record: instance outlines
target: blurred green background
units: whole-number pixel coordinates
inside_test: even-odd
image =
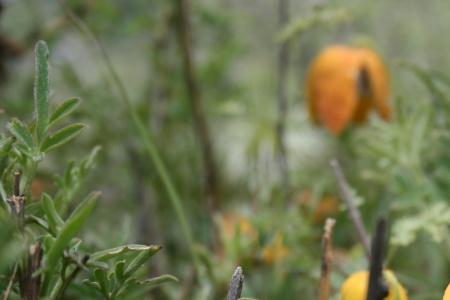
[[[62,174],[67,161],[86,156],[95,145],[102,146],[94,169],[82,187],[84,191],[101,190],[102,198],[83,235],[91,247],[110,247],[129,242],[161,244],[164,248],[149,268],[150,273],[172,273],[180,279],[180,284],[164,287],[149,294],[148,299],[223,299],[232,272],[238,264],[243,265],[246,279],[243,295],[260,299],[312,299],[316,293],[320,267],[320,240],[325,216],[337,218],[334,236],[335,258],[332,277],[333,299],[339,299],[339,286],[350,273],[368,266],[345,208],[338,199],[338,193],[328,161],[335,156],[340,160],[358,201],[366,227],[371,233],[378,215],[388,215],[391,240],[387,262],[407,288],[412,300],[439,299],[450,278],[450,154],[448,150],[450,111],[450,42],[447,35],[450,24],[450,1],[367,1],[345,0],[334,1],[290,0],[289,21],[285,26],[278,26],[278,1],[245,0],[190,0],[189,16],[193,63],[219,175],[219,209],[212,211],[204,192],[205,177],[201,145],[196,135],[178,35],[179,28],[176,1],[156,0],[81,0],[59,1],[4,0],[0,19],[0,121],[3,128],[11,116],[29,120],[32,114],[33,44],[42,38],[49,43],[52,83],[51,98],[56,105],[56,100],[78,95],[82,100],[80,108],[71,118],[89,126],[72,144],[47,157],[34,183],[36,198],[44,191],[54,191],[53,178]],[[394,109],[394,119],[387,124],[373,114],[365,126],[349,128],[340,138],[311,123],[306,110],[304,81],[309,63],[320,50],[335,43],[370,46],[382,56],[390,73],[391,89],[390,100]],[[95,34],[106,50],[135,107],[153,135],[181,198],[202,262],[209,270],[204,277],[192,282],[193,265],[178,222],[153,164],[147,156],[109,71],[94,41],[82,33],[67,16],[64,7],[78,16]],[[289,43],[290,54],[286,82],[287,110],[285,139],[288,163],[289,191],[284,187],[277,159],[277,55],[283,36]],[[332,209],[320,211],[324,199],[330,200]]]

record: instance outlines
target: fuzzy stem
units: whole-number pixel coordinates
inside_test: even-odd
[[[319,295],[318,300],[328,300],[330,292],[330,279],[332,263],[332,236],[333,228],[336,222],[334,219],[328,218],[325,223],[324,229],[324,233],[322,239],[322,247],[321,268],[321,272],[319,284]]]

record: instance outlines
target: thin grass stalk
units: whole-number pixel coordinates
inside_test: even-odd
[[[168,195],[179,223],[185,240],[188,245],[189,251],[197,272],[200,272],[200,264],[195,250],[192,232],[182,207],[181,199],[175,187],[167,169],[156,146],[154,138],[150,131],[145,126],[143,120],[140,118],[131,102],[125,87],[117,72],[115,71],[110,58],[106,50],[99,40],[86,24],[72,12],[69,8],[59,1],[67,16],[77,29],[95,44],[99,51],[101,57],[116,87],[121,99],[132,119],[133,124],[144,146],[147,153],[154,165]]]

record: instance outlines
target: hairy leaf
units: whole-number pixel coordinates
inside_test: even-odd
[[[64,100],[56,109],[51,115],[49,121],[49,127],[53,125],[62,119],[66,117],[72,113],[80,103],[80,99],[78,98],[69,98],[71,99]]]
[[[48,121],[48,105],[49,83],[48,57],[49,53],[48,47],[44,41],[38,41],[35,47],[35,74],[34,91],[34,95],[36,126],[36,133],[38,144],[43,138],[47,129]]]
[[[50,274],[56,266],[59,260],[62,256],[64,250],[69,244],[72,238],[78,233],[82,226],[86,221],[93,211],[97,200],[99,196],[99,193],[92,193],[87,196],[85,200],[81,203],[78,206],[65,223],[59,232],[57,236],[55,241],[49,250],[46,256],[44,261],[45,267]]]
[[[76,123],[78,124],[73,124],[65,127],[61,129],[54,134],[46,138],[41,147],[41,151],[43,152],[47,152],[66,143],[76,136],[85,126],[84,124]]]
[[[33,147],[33,141],[32,136],[27,127],[19,120],[15,118],[13,118],[8,124],[8,128],[11,133],[16,137],[16,139],[26,147],[26,149],[30,151]]]

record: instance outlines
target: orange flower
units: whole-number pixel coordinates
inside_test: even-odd
[[[366,48],[355,48],[344,46],[332,46],[321,52],[313,61],[308,71],[306,87],[309,110],[310,115],[314,122],[324,125],[334,134],[338,135],[353,121],[357,123],[362,123],[366,121],[368,114],[371,110],[376,110],[381,117],[386,120],[390,119],[391,111],[387,101],[389,86],[387,73],[379,56],[371,50]]]
[[[314,211],[314,215],[313,219],[315,224],[323,224],[326,219],[331,216],[335,215],[339,210],[339,202],[335,197],[329,196],[324,196],[320,201],[316,207]]]
[[[283,236],[279,233],[277,233],[273,239],[271,243],[265,246],[262,251],[262,260],[267,264],[271,264],[284,258],[288,255],[290,251],[289,250],[284,244],[283,240]]]
[[[228,214],[224,214],[222,217],[222,225],[224,238],[227,240],[232,239],[235,234],[238,231],[240,235],[247,237],[252,239],[257,238],[258,234],[257,230],[253,227],[249,220],[244,217],[236,215]]]
[[[319,200],[317,204],[313,207],[312,201],[313,193],[309,190],[304,190],[299,196],[298,200],[301,207],[305,207],[312,215],[312,220],[314,224],[323,224],[326,219],[337,214],[339,210],[340,204],[337,198],[333,196],[329,195],[325,195]]]

